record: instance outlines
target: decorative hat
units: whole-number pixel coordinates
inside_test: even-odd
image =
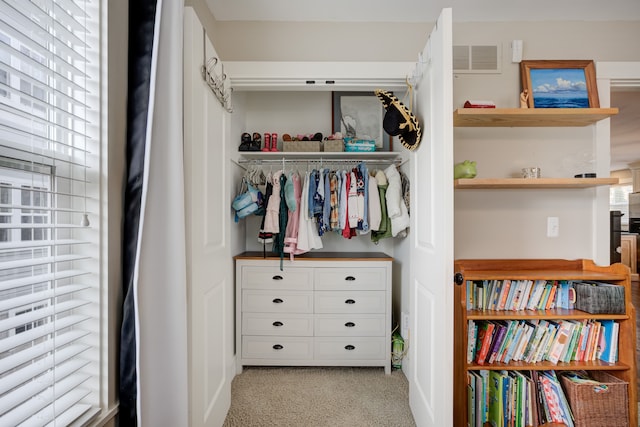
[[[383,121],[383,128],[390,136],[398,136],[403,146],[410,150],[415,150],[418,146],[421,140],[421,128],[418,120],[410,110],[390,92],[376,88],[375,94],[381,101],[387,111],[386,112]]]

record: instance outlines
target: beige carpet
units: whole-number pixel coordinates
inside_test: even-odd
[[[224,424],[227,427],[275,426],[316,427],[362,427],[385,426],[409,427],[415,425],[408,403],[408,382],[402,371],[393,371],[390,376],[385,376],[383,368],[359,368],[247,367],[241,375],[235,377],[232,383],[232,398],[231,407]]]

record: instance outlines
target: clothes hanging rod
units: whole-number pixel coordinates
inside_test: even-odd
[[[255,164],[253,165],[270,164],[294,163],[307,164],[323,163],[332,164],[338,163],[351,164],[365,163],[393,164],[400,164],[403,160],[399,158],[393,159],[341,159],[328,157],[330,158],[299,159],[276,158],[266,159],[240,159],[235,163],[242,164]]]

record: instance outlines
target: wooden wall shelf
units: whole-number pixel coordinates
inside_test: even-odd
[[[558,109],[554,108],[546,109],[525,109],[515,108],[511,109],[497,108],[460,108],[455,110],[453,118],[455,127],[580,127],[590,125],[619,113],[617,108],[592,108]]]
[[[565,189],[588,188],[592,187],[618,184],[618,178],[475,178],[471,179],[458,179],[454,180],[454,189],[555,189]]]

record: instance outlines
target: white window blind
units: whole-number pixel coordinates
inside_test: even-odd
[[[97,117],[98,42],[97,0],[0,0],[0,426],[63,426],[96,413],[99,406],[100,314],[98,280],[98,257],[97,174],[93,169],[98,163],[99,148],[92,119]]]

